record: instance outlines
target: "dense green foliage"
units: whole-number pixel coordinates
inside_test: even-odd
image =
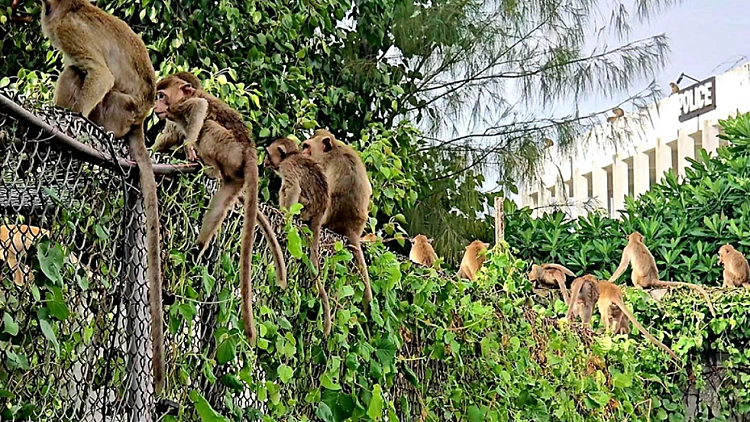
[[[513,190],[516,179],[534,176],[545,137],[553,138],[558,146],[572,146],[575,135],[597,121],[600,114],[556,116],[518,112],[523,105],[501,93],[519,91],[525,101],[541,109],[562,99],[569,100],[593,91],[606,94],[639,91],[666,59],[666,38],[661,35],[616,46],[596,45],[585,32],[594,27],[626,37],[630,25],[675,0],[641,0],[631,15],[620,3],[596,0],[536,1],[410,1],[398,0],[290,2],[275,0],[244,1],[168,0],[98,0],[97,5],[125,20],[146,42],[159,75],[176,70],[199,70],[210,90],[244,114],[260,144],[286,134],[305,136],[316,126],[328,126],[337,137],[356,146],[369,157],[368,168],[376,193],[372,215],[389,237],[399,229],[392,223],[401,221],[411,235],[421,232],[433,237],[439,254],[452,264],[457,264],[464,246],[476,238],[484,218],[476,212],[485,209],[491,196],[477,190]],[[61,67],[61,57],[42,35],[38,20],[39,0],[0,0],[0,39],[3,55],[0,76],[19,77],[22,85],[33,87],[35,96]],[[658,88],[653,86],[624,101],[639,105]],[[599,8],[612,8],[611,20],[599,21]],[[12,15],[10,3],[19,4]]]
[[[578,274],[589,272],[607,278],[619,263],[622,249],[627,242],[626,235],[637,230],[645,236],[645,243],[655,256],[661,279],[689,282],[715,286],[721,286],[721,271],[717,259],[718,248],[723,244],[730,243],[743,253],[750,253],[750,205],[747,200],[750,188],[750,114],[745,114],[722,122],[723,138],[731,143],[717,150],[717,155],[709,156],[702,150],[697,160],[692,160],[684,179],[680,181],[672,172],[666,172],[661,182],[636,199],[628,198],[620,219],[605,218],[601,213],[593,213],[575,220],[568,220],[562,212],[546,213],[538,219],[532,219],[530,209],[516,209],[508,202],[508,221],[506,229],[508,241],[518,250],[521,257],[533,262],[546,261],[562,263]]]

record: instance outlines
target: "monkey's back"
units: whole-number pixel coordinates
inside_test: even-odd
[[[81,43],[86,43],[85,47],[88,55],[94,54],[93,60],[101,60],[115,77],[115,84],[111,90],[131,95],[135,98],[138,109],[137,114],[144,118],[149,114],[155,99],[155,72],[144,41],[121,19],[106,12],[85,0],[73,0],[64,5],[58,4],[46,14],[42,13],[42,29],[53,45],[64,53],[66,65],[76,65],[75,60],[80,58],[71,57],[71,53],[80,55]]]
[[[326,227],[340,234],[352,228],[349,222],[357,222],[358,227],[353,229],[359,230],[358,237],[365,226],[368,218],[368,210],[372,189],[364,165],[356,152],[349,146],[338,142],[337,147],[327,154],[334,156],[321,162],[325,169],[325,174],[328,180],[330,191],[331,209]]]
[[[412,246],[410,253],[410,260],[417,262],[429,267],[432,267],[437,259],[437,254],[429,243],[425,242],[421,242]]]
[[[250,131],[241,114],[229,106],[220,99],[201,89],[195,93],[200,97],[208,101],[209,106],[206,117],[207,120],[213,120],[232,133],[236,141],[246,144],[253,147],[249,149],[255,157],[257,154],[255,151],[255,145]]]
[[[297,181],[301,190],[300,197],[300,201],[304,206],[301,216],[303,220],[308,221],[314,216],[323,214],[329,205],[328,183],[322,166],[308,156],[298,153],[291,153],[279,166],[280,171],[285,180]]]

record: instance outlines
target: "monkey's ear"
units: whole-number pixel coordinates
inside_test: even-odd
[[[326,137],[322,139],[323,148],[324,152],[328,152],[331,151],[333,146],[332,141],[330,137]]]
[[[286,148],[283,146],[277,146],[277,149],[282,159],[285,159],[287,156]]]
[[[196,89],[189,83],[184,83],[186,84],[182,85],[181,89],[184,93],[188,95],[192,95],[195,91]]]

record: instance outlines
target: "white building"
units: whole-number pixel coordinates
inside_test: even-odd
[[[710,154],[726,142],[718,138],[719,128],[718,121],[740,112],[750,111],[750,61],[725,73],[696,83],[683,77],[680,91],[633,115],[628,114],[612,123],[606,123],[594,129],[601,138],[624,138],[618,149],[615,142],[590,142],[601,145],[578,150],[574,157],[557,157],[553,159],[555,166],[550,166],[538,184],[523,187],[520,193],[521,204],[536,209],[535,214],[559,207],[574,217],[588,212],[584,203],[603,209],[613,218],[624,208],[626,195],[637,196],[661,180],[664,173],[670,171],[684,177],[689,158],[695,159],[702,147]]]

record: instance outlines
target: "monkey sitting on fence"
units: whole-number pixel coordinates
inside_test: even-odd
[[[309,156],[301,154],[295,142],[288,138],[279,138],[266,148],[267,154],[263,164],[281,176],[282,182],[279,193],[279,207],[287,209],[298,202],[303,205],[301,220],[309,223],[313,236],[310,255],[311,260],[316,270],[315,280],[323,306],[324,314],[324,335],[328,335],[331,328],[331,317],[328,296],[320,278],[320,237],[324,217],[330,205],[327,179],[322,167]]]
[[[240,194],[244,189],[244,219],[241,240],[240,263],[240,279],[243,307],[243,324],[249,343],[254,345],[256,338],[256,329],[254,325],[252,279],[251,268],[256,220],[259,216],[258,209],[258,165],[255,145],[241,115],[222,101],[195,85],[195,78],[179,74],[165,77],[156,84],[157,91],[154,112],[161,119],[167,119],[176,124],[170,126],[171,132],[164,135],[173,137],[172,142],[184,142],[188,159],[199,158],[212,169],[212,176],[219,178],[221,186],[211,199],[203,220],[197,242],[200,258]],[[286,280],[277,280],[281,287],[286,287]],[[275,250],[274,255],[281,255],[281,250]],[[277,274],[281,273],[281,269],[277,267]],[[275,247],[270,241],[268,246]]]

